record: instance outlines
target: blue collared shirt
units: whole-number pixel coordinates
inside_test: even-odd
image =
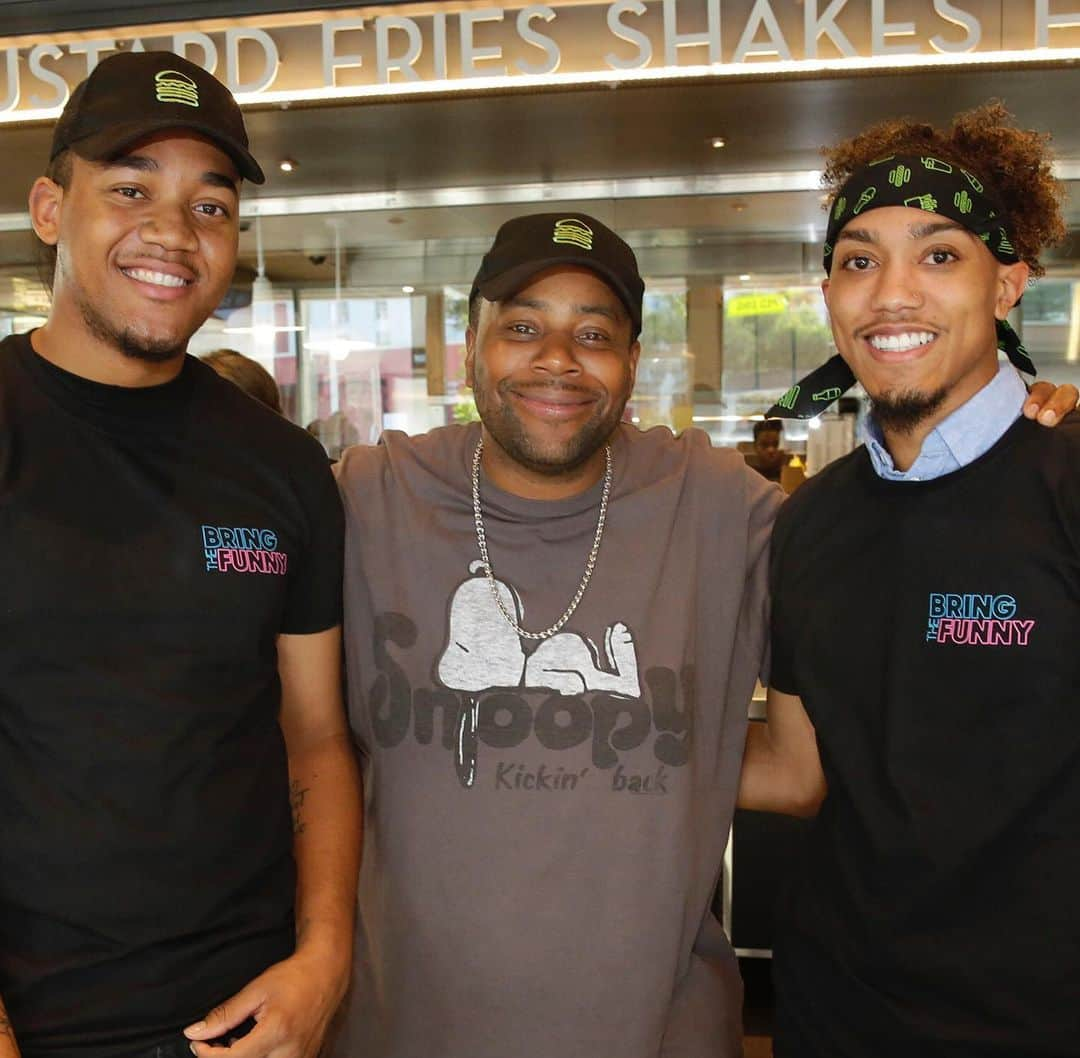
[[[898,471],[884,443],[882,432],[871,416],[867,416],[862,435],[874,469],[882,479],[897,481],[926,481],[953,472],[968,464],[990,449],[1020,416],[1027,394],[1026,387],[1015,368],[1003,360],[996,375],[989,383],[935,427],[925,439],[917,459],[907,471]]]

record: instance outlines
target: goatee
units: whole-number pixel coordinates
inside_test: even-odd
[[[567,383],[516,384],[509,378],[502,379],[495,385],[501,399],[496,406],[488,397],[486,381],[481,373],[473,391],[481,420],[497,444],[516,462],[534,472],[549,477],[560,477],[573,472],[588,462],[609,440],[621,417],[623,404],[613,401],[607,392]],[[596,397],[594,410],[575,435],[557,449],[538,447],[515,412],[511,402],[511,390],[541,392],[548,390],[572,391]]]
[[[112,324],[90,304],[80,298],[79,308],[84,321],[91,334],[100,341],[110,344],[128,358],[154,364],[165,363],[184,354],[188,340],[179,342],[174,338],[153,339],[136,333],[132,328],[119,329]]]
[[[928,394],[917,391],[886,392],[876,397],[872,397],[870,411],[875,421],[882,430],[903,434],[910,433],[921,423],[936,412],[942,405],[948,393],[947,387]]]

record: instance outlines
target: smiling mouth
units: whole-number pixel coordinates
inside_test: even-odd
[[[593,395],[574,391],[542,389],[512,391],[515,397],[535,412],[550,418],[569,418],[592,406],[596,399]]]
[[[178,288],[188,286],[192,281],[175,275],[143,268],[121,268],[122,273],[129,277],[146,284],[163,287]]]
[[[907,352],[928,345],[938,337],[935,333],[924,331],[913,331],[897,334],[871,334],[865,339],[875,349],[882,352]]]

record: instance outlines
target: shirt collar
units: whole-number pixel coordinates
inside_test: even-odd
[[[880,476],[893,480],[926,480],[951,472],[972,462],[995,444],[1019,416],[1028,392],[1016,369],[1009,363],[1002,360],[993,379],[934,428],[924,441],[918,457],[908,471],[898,471],[885,445],[883,434],[871,415],[867,416],[863,427],[865,443],[875,470]]]

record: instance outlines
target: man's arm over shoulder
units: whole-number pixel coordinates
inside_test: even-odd
[[[767,720],[763,722],[752,721],[748,728],[738,799],[738,808],[803,816],[814,815],[826,795],[826,783],[813,726],[800,698],[769,687],[766,704]]]
[[[332,471],[340,489],[345,493],[351,488],[361,489],[370,484],[374,477],[380,473],[386,464],[386,448],[380,445],[359,444],[348,447],[342,452],[340,460],[333,465]]]

